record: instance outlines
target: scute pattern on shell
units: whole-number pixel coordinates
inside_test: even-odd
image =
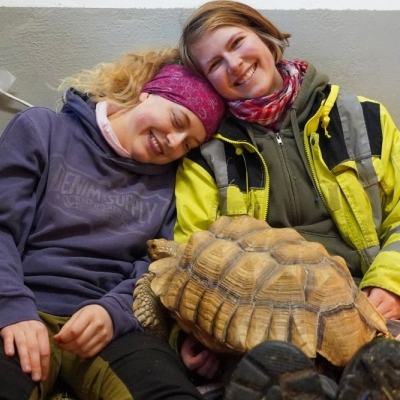
[[[308,242],[294,230],[289,228],[276,229],[270,227],[267,223],[248,216],[242,216],[237,218],[221,217],[206,230],[197,232],[192,235],[182,254],[156,261],[151,264],[150,271],[155,274],[150,287],[184,330],[193,334],[208,347],[216,351],[243,353],[262,341],[270,339],[290,341],[303,350],[308,357],[315,358],[318,353],[337,366],[344,366],[360,346],[373,338],[378,332],[387,333],[385,321],[355,284],[343,259],[337,256],[330,256],[324,247],[317,243]]]

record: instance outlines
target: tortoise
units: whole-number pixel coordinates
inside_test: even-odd
[[[224,216],[218,218],[208,229],[193,233],[187,244],[158,239],[148,241],[147,246],[152,262],[147,273],[138,280],[134,293],[134,313],[146,330],[161,335],[168,335],[168,321],[163,318],[161,310],[166,308],[183,330],[194,335],[199,341],[212,350],[223,353],[243,354],[259,343],[266,340],[288,340],[297,346],[310,358],[316,358],[318,354],[336,366],[344,366],[358,349],[378,335],[390,337],[385,320],[354,282],[343,258],[330,255],[322,244],[305,240],[298,232],[291,228],[272,228],[266,222],[245,215],[235,218]]]

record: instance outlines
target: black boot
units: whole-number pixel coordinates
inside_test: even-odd
[[[290,343],[282,341],[267,341],[258,345],[248,352],[241,360],[234,371],[230,381],[226,388],[224,400],[258,400],[262,399],[275,400],[291,399],[296,400],[321,400],[325,399],[319,377],[313,364],[309,358],[299,349]]]
[[[337,400],[400,400],[400,342],[392,339],[377,338],[360,348],[346,366],[341,377],[337,394]]]

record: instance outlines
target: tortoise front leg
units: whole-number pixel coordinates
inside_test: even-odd
[[[145,332],[149,333],[159,338],[164,341],[168,341],[171,316],[170,318],[168,312],[162,304],[157,296],[155,295],[150,286],[155,274],[151,273],[145,273],[137,282],[133,294],[134,301],[133,302],[133,311],[134,315],[142,325]]]

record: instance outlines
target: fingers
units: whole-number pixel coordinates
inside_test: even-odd
[[[220,366],[220,361],[213,354],[206,350],[203,355],[202,360],[203,361],[201,365],[195,369],[195,372],[199,375],[208,379],[211,379],[215,377],[219,370]]]
[[[363,288],[362,291],[367,297],[369,296],[372,288],[370,287],[366,287],[368,288]]]
[[[46,326],[42,322],[36,321],[25,321],[14,324],[1,329],[0,334],[4,342],[4,350],[6,355],[11,357],[18,353],[19,358],[22,371],[31,375],[32,380],[37,382],[46,380],[49,374],[50,368],[50,345],[48,333]],[[60,348],[71,352],[85,358],[94,356],[98,353],[111,341],[113,334],[113,324],[111,318],[108,313],[103,307],[96,305],[92,305],[83,308],[71,317],[58,334],[54,336],[54,340],[58,342]]]
[[[41,371],[41,375],[40,380],[44,381],[48,378],[50,370],[50,357],[51,353],[50,350],[50,346],[47,329],[46,331],[46,336],[40,338],[39,343],[40,363]]]
[[[58,342],[60,346],[64,344],[64,347],[73,342],[83,334],[89,324],[89,320],[78,319],[79,314],[77,313],[71,317],[68,321],[61,329],[59,333],[54,336],[54,340]],[[65,350],[70,350],[70,348],[65,348]]]
[[[54,336],[54,340],[58,342],[60,348],[84,358],[91,357],[95,355],[99,352],[111,341],[113,334],[113,326],[112,321],[108,313],[103,307],[96,305],[91,305],[83,308],[73,315],[69,321],[65,324],[58,334]]]
[[[83,358],[91,357],[95,355],[103,349],[109,342],[106,338],[106,335],[102,335],[98,332],[94,332],[90,329],[87,329],[73,339],[68,342],[63,341],[59,341],[58,344],[61,349],[72,353],[78,355]]]
[[[1,330],[1,336],[3,339],[4,347],[4,351],[6,355],[10,357],[14,356],[15,352],[14,341],[14,336],[11,330],[6,328],[9,328],[7,327],[6,327]]]
[[[395,306],[397,305],[390,303],[392,302],[382,302],[377,306],[376,307],[377,309],[384,318],[389,319],[398,319],[399,317],[399,309]]]
[[[376,287],[370,287],[367,293],[363,288],[363,292],[366,293],[369,300],[376,308],[381,314],[384,318],[389,319],[400,319],[400,297],[393,293],[384,289]]]
[[[19,354],[23,372],[30,373],[33,381],[37,382],[46,380],[49,372],[50,362],[50,348],[47,330],[43,331],[36,331],[36,334],[32,332],[26,336],[26,346],[18,345],[18,354]],[[23,355],[21,358],[20,349],[23,349]]]
[[[32,380],[36,382],[47,379],[50,366],[50,347],[47,329],[44,324],[38,321],[24,321],[19,323],[8,326],[2,329],[1,334],[4,341],[5,351],[8,356],[13,356],[17,350],[22,371],[31,375]]]
[[[184,340],[182,344],[181,351],[181,358],[187,369],[192,371],[203,377],[210,379],[214,377],[219,370],[220,366],[220,360],[216,356],[216,355],[201,344],[192,336],[187,336]]]

